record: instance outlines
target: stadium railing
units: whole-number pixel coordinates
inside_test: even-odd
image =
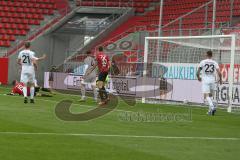
[[[145,31],[147,30],[147,26],[136,26],[132,27],[127,30],[123,33],[115,36],[107,40],[100,44],[95,47],[95,52],[99,47],[100,46],[105,46],[111,43],[116,42],[116,41],[128,36],[131,32],[132,33],[140,31]]]
[[[111,25],[112,21],[113,22],[121,16],[119,15],[113,14],[98,23],[96,24],[98,25],[92,25],[90,26],[88,25],[87,29],[86,26],[78,27],[78,30],[82,30],[82,32],[86,34],[89,38],[88,40],[84,39],[81,41],[76,42],[70,46],[72,47],[70,48],[68,48],[66,53],[66,57],[68,57],[75,53],[76,53],[77,49],[79,51],[86,43],[87,40],[89,44],[90,40],[91,42],[92,37],[96,36],[96,35],[106,28]],[[90,30],[90,32],[86,31],[89,30]]]
[[[185,14],[170,22],[164,25],[163,26],[162,28],[174,29],[178,29],[180,32],[182,29],[191,28],[211,28],[212,23],[213,7],[213,0],[212,0],[194,9],[186,14]],[[233,9],[232,2],[227,10],[225,10],[224,14],[219,14],[221,13],[216,14],[216,27],[228,26],[232,23],[232,19],[233,13],[231,12]],[[217,5],[216,12],[218,12],[220,6]]]
[[[164,4],[168,6],[164,6],[163,17],[163,23],[162,28],[175,29],[181,30],[179,29],[198,28],[210,28],[212,23],[213,9],[213,0],[212,0],[205,3],[202,3],[199,7],[193,8],[195,2],[193,1],[189,1],[183,2],[187,5],[185,6],[181,6],[180,4],[176,4],[176,7],[178,7],[178,11],[177,9],[175,13],[173,9],[168,10],[169,8],[169,4]],[[235,20],[236,20],[235,16],[236,17],[240,15],[239,11],[240,1],[238,0],[233,0],[229,1],[217,1],[216,8],[216,28],[224,26],[232,26]],[[157,6],[156,10],[150,12],[146,14],[146,16],[142,21],[143,24],[147,23],[155,25],[156,30],[158,30],[159,16],[159,9]],[[187,9],[191,9],[188,13]],[[199,2],[201,1],[195,1],[197,2],[195,3]]]
[[[133,7],[134,3],[134,0],[127,0],[129,1],[123,0],[115,0],[115,2],[113,3],[115,3],[114,7],[122,8],[123,7]],[[97,7],[101,6],[102,7],[112,7],[111,3],[112,5],[112,2],[108,0],[99,1],[93,0],[91,2],[91,3],[88,4],[88,6]],[[77,0],[78,5],[82,6],[84,2],[85,1],[79,0]],[[102,3],[101,4],[101,5],[98,4]]]
[[[119,20],[118,19],[123,17],[132,11],[130,8],[126,7],[123,7],[121,8],[122,12],[121,14],[117,15],[114,13],[108,18],[104,21],[96,26],[95,27],[97,32],[96,33],[98,34],[94,35],[94,39],[90,39],[93,40],[98,37],[105,31],[110,27],[111,27],[111,24],[115,23]],[[86,46],[85,41],[86,40],[81,40],[83,41],[78,42],[75,44],[71,46],[71,48],[67,49],[66,58],[65,62],[66,61],[70,60],[73,56],[81,52],[82,49]],[[108,25],[103,25],[106,21],[110,21],[113,23],[108,23]],[[88,44],[92,42],[93,41],[89,41]],[[76,48],[73,48],[72,46],[76,46]],[[100,29],[100,33],[99,31]]]
[[[1,52],[0,50],[0,57],[6,57],[7,51],[2,50]]]

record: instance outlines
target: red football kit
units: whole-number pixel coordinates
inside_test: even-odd
[[[20,83],[22,82],[18,83],[15,83],[17,84],[13,87],[12,92],[12,93],[16,94],[23,95],[23,91],[24,83]],[[27,95],[30,96],[30,87],[27,87]]]
[[[109,72],[110,65],[110,61],[108,56],[102,52],[99,52],[97,55],[96,59],[98,64],[98,68],[100,72]]]

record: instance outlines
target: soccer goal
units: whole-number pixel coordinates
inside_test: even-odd
[[[144,64],[143,76],[145,80],[143,83],[147,83],[147,78],[155,78],[154,87],[158,88],[155,92],[154,96],[150,97],[143,95],[142,102],[150,102],[154,100],[160,100],[174,102],[179,102],[200,104],[204,103],[202,94],[201,83],[197,81],[196,73],[200,61],[206,58],[205,55],[207,51],[211,50],[213,53],[213,59],[219,63],[220,69],[222,74],[223,84],[220,86],[216,77],[216,88],[214,98],[217,103],[228,107],[228,112],[232,112],[232,106],[240,106],[240,99],[239,95],[240,87],[240,52],[238,47],[236,44],[237,40],[235,35],[215,35],[211,36],[190,36],[168,37],[145,37]]]

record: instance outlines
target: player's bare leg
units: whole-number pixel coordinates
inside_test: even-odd
[[[104,82],[103,81],[99,81],[98,80],[97,85],[99,89],[99,93],[101,100],[101,102],[99,102],[99,105],[103,105],[107,103],[108,97],[106,90],[104,86]]]
[[[213,100],[214,94],[214,90],[211,90],[211,93],[209,95],[210,99],[212,100],[213,106],[211,109],[212,113],[212,115],[215,115],[216,112],[217,102]]]
[[[109,76],[107,76],[105,81],[104,84],[104,88],[106,87],[107,88],[109,84],[107,83],[110,81]],[[110,101],[110,99],[108,95],[107,96],[106,101]],[[106,95],[108,93],[106,89],[105,89]]]
[[[85,84],[81,84],[80,89],[81,87],[81,98],[80,102],[85,102],[86,100],[86,95],[85,97],[86,91]]]
[[[35,89],[34,84],[30,84],[30,103],[36,103],[34,101],[34,97]]]
[[[213,115],[214,115],[215,111],[215,107],[213,101],[212,94],[210,93],[205,93],[204,95],[204,99],[208,102],[209,108],[208,114]]]
[[[98,91],[95,85],[90,86],[92,87],[94,96],[94,99],[97,103],[98,97],[97,99],[98,95]]]
[[[24,99],[24,103],[28,103],[27,92],[27,85],[29,84],[24,84],[23,91]]]

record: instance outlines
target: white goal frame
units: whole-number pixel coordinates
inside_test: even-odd
[[[201,39],[222,38],[230,38],[231,40],[231,45],[230,64],[229,89],[229,100],[228,107],[227,111],[230,112],[232,111],[232,106],[233,100],[232,96],[233,88],[233,84],[234,66],[235,59],[236,41],[236,36],[235,34],[231,34],[229,35],[216,35],[198,36],[182,36],[164,37],[145,37],[144,52],[144,65],[143,76],[144,80],[143,83],[145,84],[146,81],[147,69],[148,51],[149,43],[150,40],[171,40],[190,39]],[[146,101],[145,95],[143,95],[142,99],[142,103],[145,103]],[[146,91],[146,88],[145,89]]]

